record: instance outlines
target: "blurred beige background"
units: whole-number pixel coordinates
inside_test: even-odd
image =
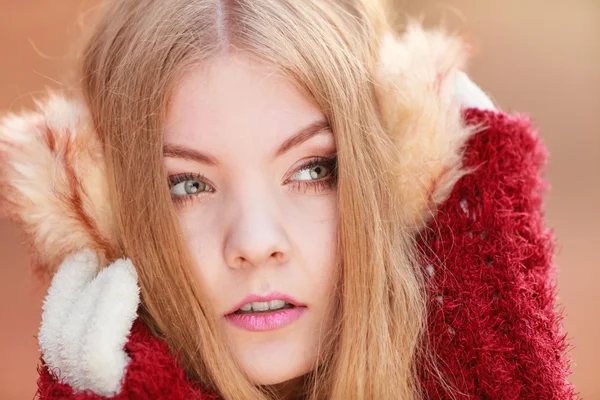
[[[548,225],[555,229],[560,245],[556,259],[558,267],[559,306],[567,314],[563,325],[575,347],[571,352],[574,374],[570,378],[584,399],[600,399],[600,288],[600,257],[595,252],[600,246],[597,224],[600,220],[600,18],[600,0],[506,0],[502,1],[462,0],[432,1],[416,0],[399,0],[409,14],[424,14],[429,24],[445,19],[448,26],[466,32],[476,46],[477,51],[469,69],[470,76],[504,109],[531,113],[551,153],[551,166],[547,177],[552,186],[546,205]],[[31,105],[32,95],[38,95],[68,78],[74,59],[72,55],[81,33],[76,18],[94,5],[94,0],[0,0],[0,113]],[[35,393],[36,367],[39,354],[35,337],[40,320],[41,302],[46,290],[45,285],[34,281],[29,274],[27,250],[19,231],[8,220],[0,218],[0,352],[0,400],[31,399]]]

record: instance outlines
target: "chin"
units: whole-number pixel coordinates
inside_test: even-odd
[[[284,383],[300,377],[304,375],[310,371],[306,371],[305,373],[294,373],[290,371],[283,371],[260,371],[256,374],[250,374],[251,382],[258,386],[271,386]]]
[[[307,374],[313,369],[317,346],[306,340],[276,339],[264,339],[257,342],[250,340],[234,343],[242,367],[254,384],[259,386],[279,384]],[[261,333],[257,335],[265,335]]]

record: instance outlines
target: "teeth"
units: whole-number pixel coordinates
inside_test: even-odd
[[[283,307],[284,307],[285,303],[283,300],[271,300],[269,303],[269,307],[271,310],[275,309],[279,309]]]
[[[252,307],[253,311],[265,311],[269,310],[269,302],[254,302],[250,304],[252,304]]]
[[[283,308],[287,303],[282,300],[272,300],[267,302],[256,302],[248,303],[242,306],[239,310],[246,312],[253,311],[262,312],[272,310],[277,310]]]

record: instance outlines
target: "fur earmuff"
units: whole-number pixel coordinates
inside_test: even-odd
[[[467,47],[461,40],[442,31],[426,31],[414,21],[402,36],[398,38],[389,33],[382,41],[379,68],[376,73],[377,93],[384,124],[398,148],[397,176],[403,195],[400,205],[407,227],[416,230],[423,228],[435,213],[438,206],[446,200],[455,184],[467,171],[461,169],[462,150],[468,138],[474,133],[474,129],[465,125],[461,110],[462,105],[456,94],[456,80],[467,59]]]
[[[113,258],[115,249],[112,214],[108,196],[105,168],[101,143],[95,133],[86,107],[78,101],[68,100],[57,94],[51,94],[45,101],[36,103],[38,111],[19,114],[9,114],[0,121],[0,184],[2,197],[3,212],[21,224],[32,243],[33,261],[40,272],[54,272],[65,256],[83,248],[94,250],[100,259]]]

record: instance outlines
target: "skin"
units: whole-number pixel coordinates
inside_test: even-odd
[[[244,369],[257,385],[272,385],[296,381],[314,368],[319,344],[332,324],[330,305],[336,259],[337,211],[335,176],[331,163],[323,163],[303,169],[307,162],[316,158],[332,158],[336,151],[334,136],[327,126],[306,140],[277,154],[277,150],[282,144],[313,123],[326,120],[320,110],[297,91],[291,83],[274,69],[242,53],[233,53],[216,59],[189,72],[175,91],[166,123],[164,139],[167,150],[164,162],[171,180],[171,189],[184,235],[195,260],[203,289],[208,293],[218,315],[223,316],[248,295],[280,292],[289,295],[307,307],[305,313],[289,326],[266,332],[249,332],[221,318],[222,327]],[[190,156],[195,150],[210,158],[216,165]],[[183,178],[176,178],[181,174],[189,174]]]

